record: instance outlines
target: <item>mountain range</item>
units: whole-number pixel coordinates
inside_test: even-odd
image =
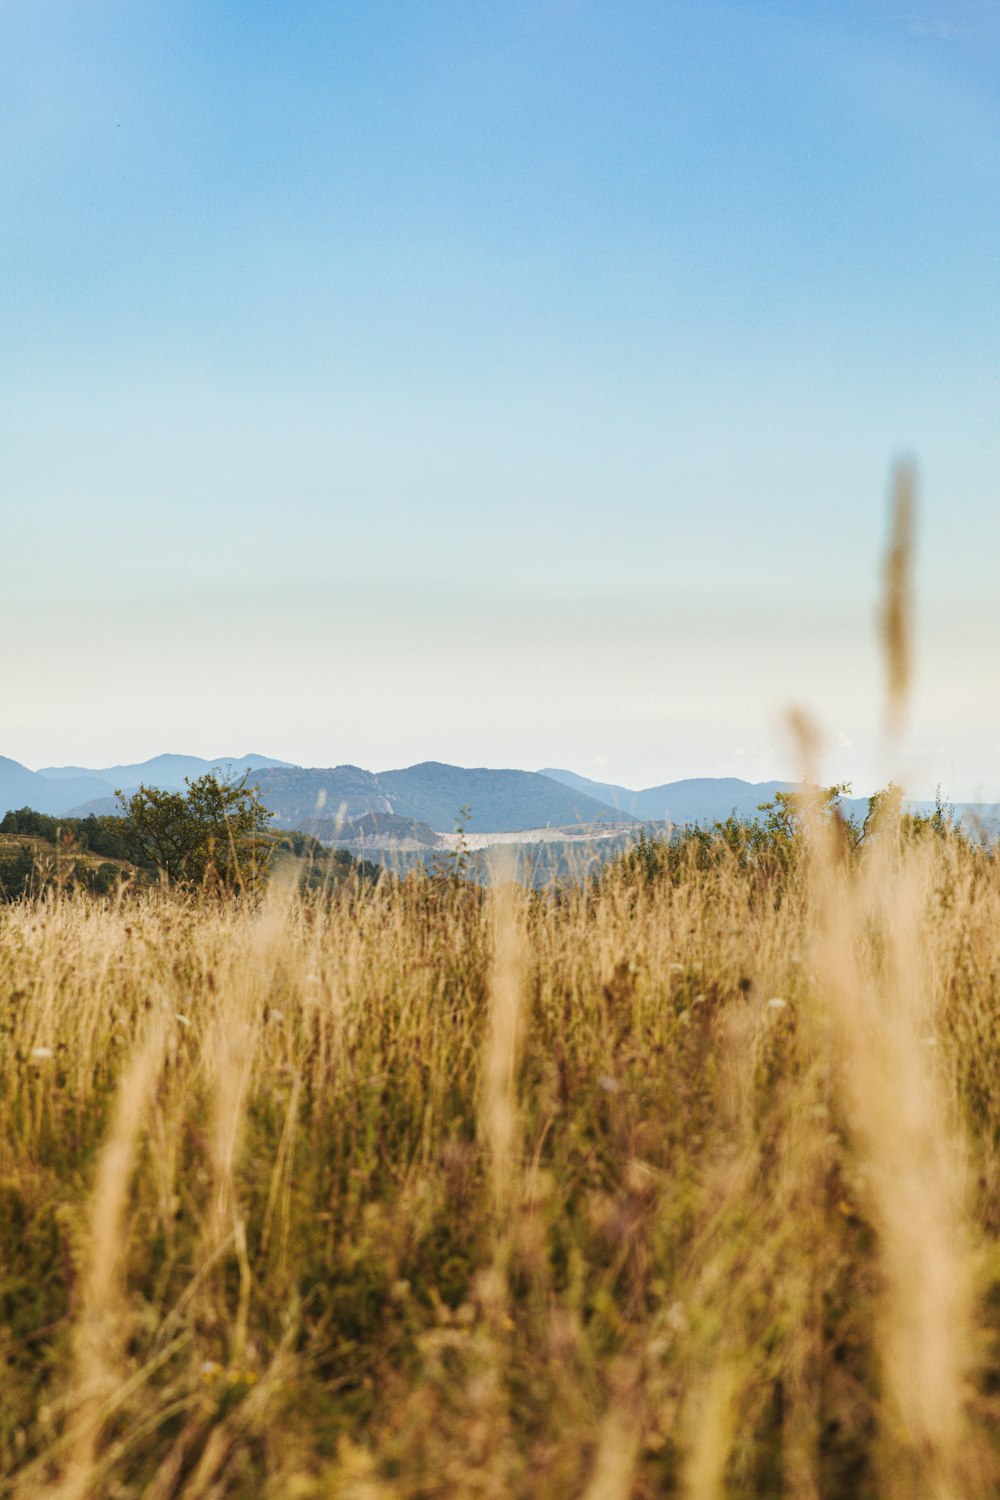
[[[366,837],[426,845],[435,834],[450,834],[460,825],[473,835],[505,835],[549,829],[593,829],[605,836],[630,825],[710,823],[733,814],[751,820],[760,806],[793,783],[778,781],[752,783],[736,778],[691,778],[638,790],[590,779],[568,770],[551,767],[537,773],[514,769],[467,768],[432,762],[375,773],[351,765],[308,769],[262,754],[212,759],[168,753],[144,762],[103,767],[49,766],[37,771],[0,756],[0,813],[27,806],[47,814],[81,816],[119,812],[115,789],[128,794],[142,784],[183,791],[185,780],[215,769],[238,776],[249,770],[260,785],[263,803],[275,813],[275,827],[304,829],[331,843],[350,833],[347,823]],[[967,806],[955,811],[991,827],[998,817],[998,808]],[[864,817],[867,799],[857,798],[842,802],[844,814]],[[913,810],[927,810],[927,804],[911,803]]]
[[[184,790],[185,777],[195,778],[213,769],[229,770],[238,776],[246,770],[289,764],[275,758],[261,755],[234,757],[225,756],[212,760],[186,755],[163,754],[141,763],[122,764],[96,769],[78,766],[45,767],[35,772],[15,760],[0,756],[0,815],[9,810],[28,806],[37,811],[55,815],[75,813],[81,811],[118,812],[115,791],[132,792],[142,783],[170,790]]]
[[[337,821],[374,818],[381,829],[404,836],[404,823],[422,824],[408,835],[423,841],[427,829],[450,834],[460,823],[476,834],[517,832],[556,827],[620,825],[650,820],[680,822],[715,819],[735,810],[748,817],[785,782],[752,784],[734,779],[693,779],[638,791],[593,781],[566,770],[525,771],[517,769],[467,768],[432,762],[376,773],[351,765],[308,769],[264,755],[223,756],[214,761],[188,755],[164,754],[143,762],[92,768],[78,765],[46,766],[35,772],[13,760],[0,758],[0,812],[24,806],[55,815],[107,814],[119,811],[114,791],[133,792],[141,783],[182,791],[186,780],[216,768],[238,776],[251,770],[278,827],[308,827],[327,837],[335,837]]]
[[[301,826],[305,820],[345,818],[355,820],[369,814],[411,820],[439,832],[451,832],[461,823],[477,833],[506,833],[539,828],[628,822],[633,820],[597,799],[539,773],[508,769],[464,768],[427,761],[409,768],[373,773],[354,766],[303,769],[273,768],[259,774],[262,801],[274,811],[277,826]]]
[[[736,778],[691,778],[640,790],[594,781],[567,770],[547,768],[540,773],[617,810],[624,815],[644,821],[664,821],[676,824],[722,820],[734,811],[741,818],[754,818],[760,804],[772,801],[776,792],[795,789],[790,782],[772,781],[752,783]]]

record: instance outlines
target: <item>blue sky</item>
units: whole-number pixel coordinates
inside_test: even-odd
[[[891,460],[912,452],[921,472],[919,686],[899,763],[918,792],[940,779],[953,794],[1000,788],[1000,728],[989,681],[999,642],[1000,460],[1000,3],[984,0],[929,4],[565,0],[248,3],[9,1],[0,10],[0,482],[5,564],[0,751],[30,763],[117,761],[177,748],[210,755],[255,749],[317,765],[351,760],[378,769],[424,757],[487,764],[558,764],[636,785],[691,774],[787,775],[793,768],[780,724],[789,703],[810,706],[826,730],[829,771],[867,786],[883,774],[879,667],[871,628]]]

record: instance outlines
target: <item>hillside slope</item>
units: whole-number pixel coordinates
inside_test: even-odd
[[[335,819],[340,811],[349,819],[359,818],[369,813],[391,813],[393,809],[373,773],[352,764],[324,768],[273,767],[262,772],[256,779],[261,789],[262,802],[275,814],[275,825],[281,827],[305,826],[306,821],[321,816],[325,819]]]
[[[622,815],[608,804],[576,788],[564,787],[537,773],[518,770],[458,767],[435,762],[426,762],[404,769],[378,773],[378,783],[391,800],[391,812],[421,820],[440,832],[450,832],[462,818],[462,808],[469,808],[469,824],[476,832],[513,832],[534,828],[621,821]]]

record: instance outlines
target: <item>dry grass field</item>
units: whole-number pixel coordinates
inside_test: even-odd
[[[1000,863],[946,830],[909,836],[891,817],[852,854],[818,812],[783,862],[720,838],[615,865],[602,880],[553,897],[501,883],[489,891],[425,877],[306,895],[277,880],[259,904],[206,901],[159,891],[101,898],[53,894],[0,909],[0,1493],[13,1496],[392,1500],[405,1497],[821,1497],[955,1500],[998,1492],[996,1424],[1000,1386]]]

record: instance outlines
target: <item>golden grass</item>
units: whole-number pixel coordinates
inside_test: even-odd
[[[295,1497],[586,1496],[966,1497],[996,1492],[1000,1083],[1000,869],[954,837],[905,838],[892,826],[850,860],[817,822],[808,851],[785,877],[721,849],[651,879],[623,869],[554,901],[505,883],[486,893],[427,879],[308,898],[277,884],[260,907],[201,904],[162,892],[120,902],[61,897],[0,908],[0,1473],[10,1496]]]

